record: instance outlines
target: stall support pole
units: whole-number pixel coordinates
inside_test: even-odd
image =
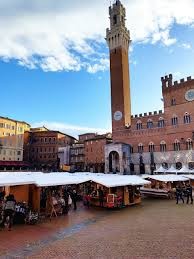
[[[36,187],[35,185],[34,189],[33,200],[33,209],[37,211],[38,212],[40,212],[40,196],[41,188],[40,187]]]
[[[6,186],[5,189],[5,196],[8,196],[10,193],[10,186]]]

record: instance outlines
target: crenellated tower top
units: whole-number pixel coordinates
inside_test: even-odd
[[[131,41],[130,38],[130,33],[125,24],[126,18],[126,11],[124,7],[119,0],[117,0],[113,5],[109,7],[110,23],[110,30],[109,27],[106,31],[106,40],[110,50],[112,50],[119,47],[123,47],[128,51],[129,46]]]

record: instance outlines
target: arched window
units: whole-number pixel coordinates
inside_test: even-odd
[[[184,124],[190,124],[191,123],[191,119],[190,114],[186,112],[184,115]]]
[[[192,150],[193,148],[193,143],[191,139],[187,139],[186,144],[187,151],[188,150]]]
[[[177,105],[176,104],[176,100],[177,99],[173,98],[171,100],[171,106]]]
[[[159,118],[158,124],[158,128],[163,128],[165,125],[164,118],[160,117],[162,118]]]
[[[165,141],[161,141],[160,144],[160,152],[166,152],[166,142]]]
[[[173,114],[172,123],[173,126],[178,125],[178,118],[175,114],[174,116]]]
[[[180,151],[180,144],[179,140],[175,140],[174,145],[173,143],[174,149],[174,151]]]
[[[153,122],[150,118],[147,122],[147,128],[149,129],[153,128]]]
[[[137,130],[141,130],[143,127],[142,126],[142,122],[141,121],[137,121],[137,122],[136,126]]]
[[[154,152],[155,151],[155,147],[153,142],[150,142],[149,145],[149,152]]]
[[[182,168],[182,163],[181,162],[177,162],[176,165],[176,169],[179,170]]]
[[[142,153],[144,148],[142,143],[141,142],[138,146],[138,153]]]
[[[113,24],[116,25],[117,23],[117,15],[114,15],[113,18]]]
[[[194,162],[190,162],[188,163],[188,167],[191,171],[192,170],[194,169]]]
[[[168,164],[165,162],[163,162],[162,165],[163,168],[168,169]]]

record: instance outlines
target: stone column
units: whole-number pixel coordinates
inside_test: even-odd
[[[120,171],[119,169],[121,175],[122,173],[123,175],[124,171],[123,161],[123,157],[121,154],[119,157],[119,161]]]

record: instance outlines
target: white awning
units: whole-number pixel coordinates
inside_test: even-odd
[[[190,173],[192,173],[192,169],[191,171],[189,168],[184,165],[181,169],[177,171],[179,174]]]
[[[194,180],[194,175],[188,174],[186,175],[181,175],[184,177],[191,180]]]
[[[166,169],[162,166],[161,166],[156,170],[155,169],[154,173],[164,173],[169,169]]]
[[[175,168],[173,167],[175,166],[171,166],[167,171],[166,169],[166,173],[176,173],[180,171]]]
[[[163,182],[175,182],[181,181],[185,181],[189,180],[185,177],[181,175],[171,175],[167,174],[165,175],[151,175],[147,177],[147,179],[151,179]]]
[[[71,185],[83,183],[88,181],[92,181],[107,187],[115,187],[131,185],[134,186],[141,186],[149,183],[149,182],[137,176],[120,175],[110,174],[104,174],[98,173],[100,174],[90,173],[78,173],[74,174],[68,173],[44,173],[38,172],[40,173],[28,172],[24,173],[14,172],[4,172],[1,174],[0,172],[0,186],[6,186],[23,185],[34,184],[40,187],[58,186]]]
[[[136,176],[124,175],[118,175],[106,174],[108,175],[100,176],[96,175],[92,176],[92,181],[107,187],[109,188],[112,187],[130,186],[142,186],[150,183],[150,182],[145,180],[140,177]]]
[[[86,175],[75,175],[68,173],[50,173],[48,174],[43,174],[39,176],[36,176],[35,179],[36,185],[40,187],[59,186],[70,185],[74,185],[80,184],[84,182],[90,181],[90,177]]]
[[[25,175],[18,176],[10,175],[9,176],[5,175],[3,176],[5,177],[0,176],[0,187],[12,186],[25,185],[31,184],[35,184],[35,180],[34,179],[29,177]]]

